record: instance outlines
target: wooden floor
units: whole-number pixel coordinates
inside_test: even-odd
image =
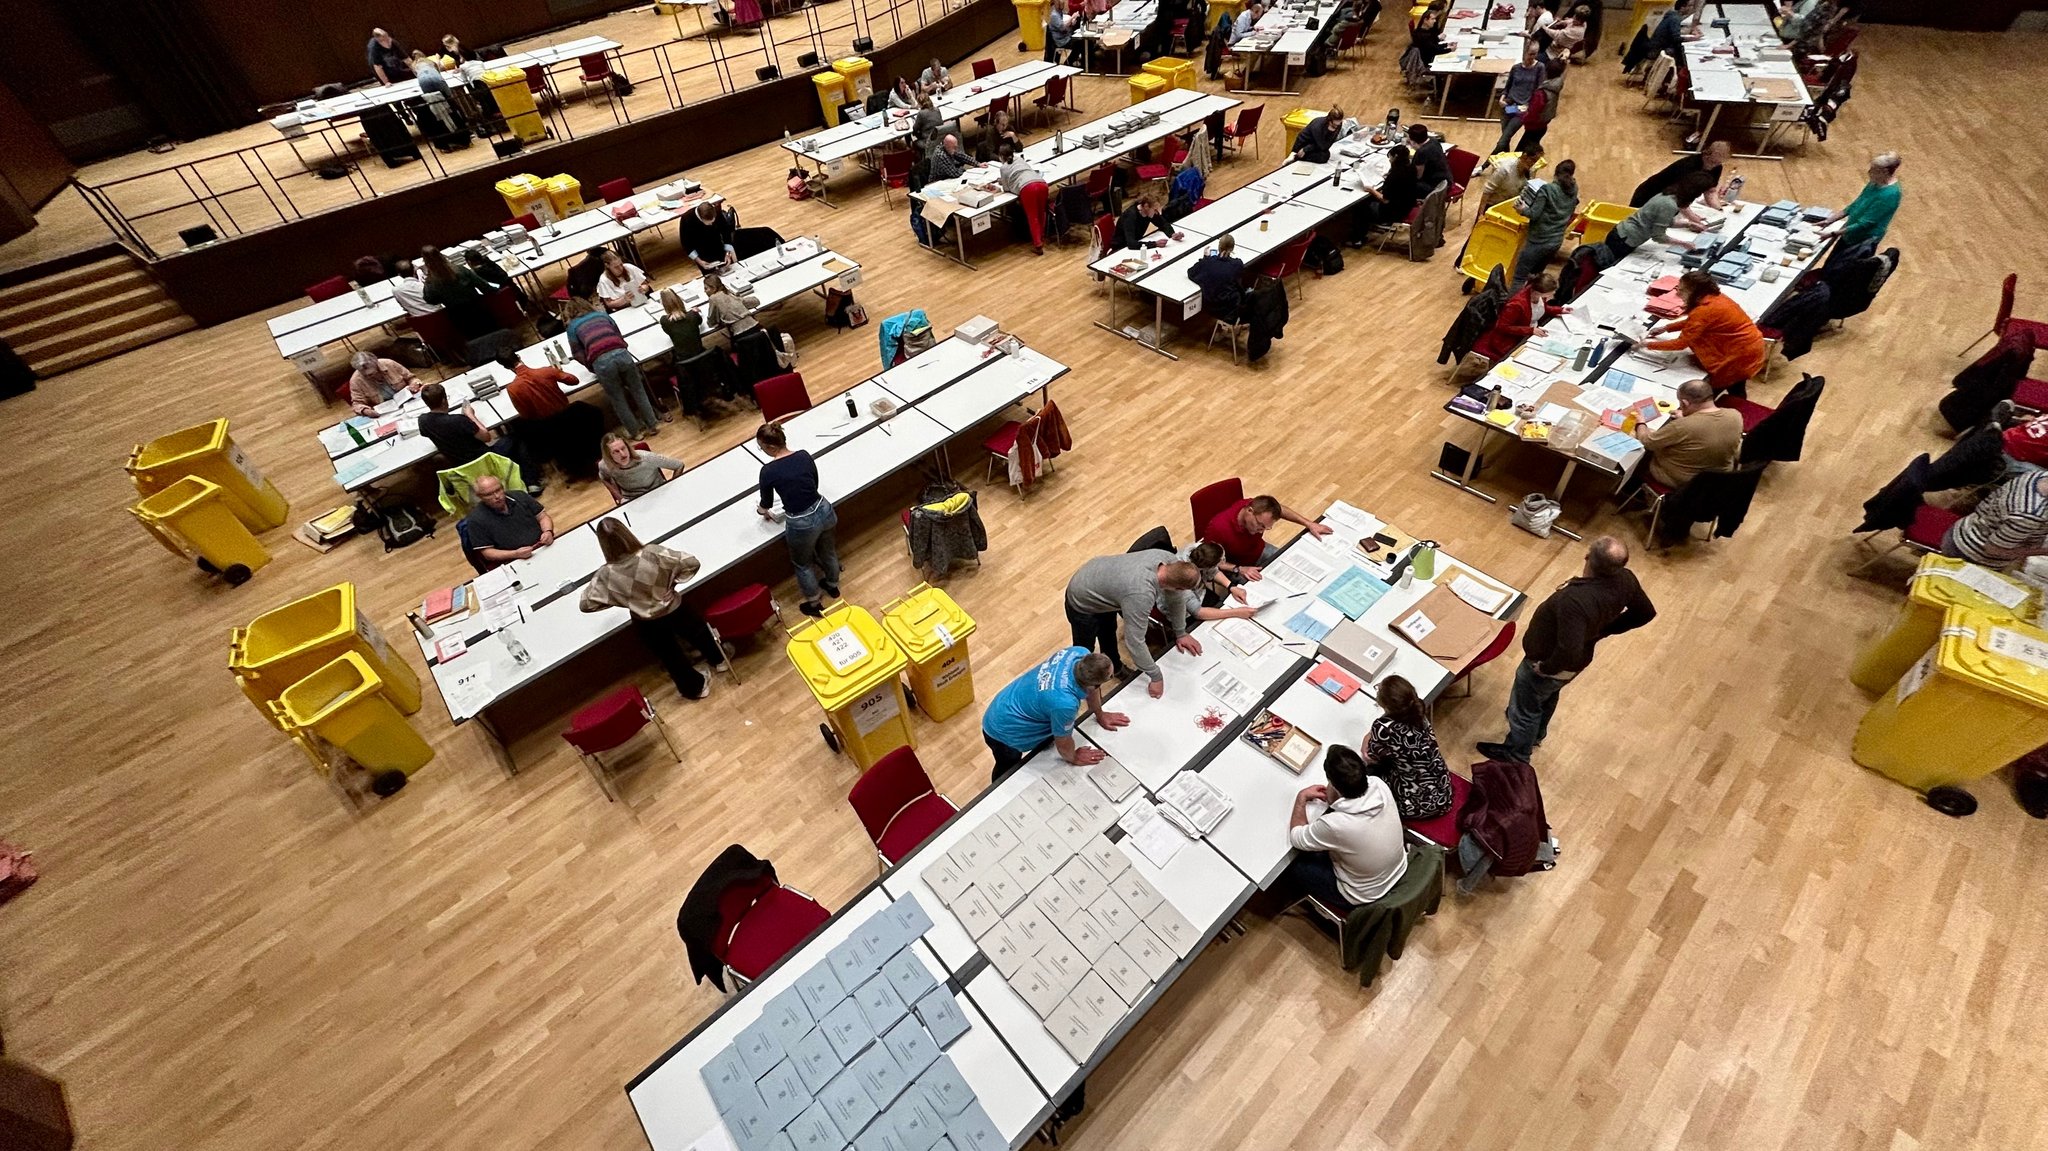
[[[1337,969],[1333,946],[1303,920],[1249,917],[1249,935],[1213,948],[1095,1075],[1073,1148],[2022,1148],[2048,1146],[2041,980],[2048,975],[2048,836],[1989,778],[1977,816],[1953,822],[1847,758],[1864,700],[1845,680],[1851,654],[1893,616],[1902,568],[1861,580],[1849,535],[1862,499],[1914,453],[1940,447],[1932,405],[1995,308],[1998,277],[2022,271],[2021,315],[2048,313],[2048,154],[2026,109],[2048,85],[2040,40],[1872,28],[1857,93],[1834,137],[1782,164],[1742,161],[1753,197],[1845,202],[1873,150],[1903,150],[1902,267],[1876,307],[1797,364],[1831,380],[1801,463],[1774,470],[1739,538],[1635,562],[1661,613],[1651,628],[1613,641],[1568,693],[1539,767],[1564,852],[1559,870],[1450,901],[1370,992]],[[440,755],[401,795],[354,818],[240,696],[223,667],[229,627],[344,578],[404,649],[402,611],[466,569],[449,537],[389,555],[360,540],[321,558],[271,532],[277,561],[239,591],[202,583],[137,530],[120,462],[133,442],[219,414],[294,503],[294,522],[338,502],[311,434],[337,410],[318,406],[251,317],[92,366],[0,408],[0,480],[11,495],[0,597],[8,701],[0,727],[0,836],[37,849],[45,880],[0,913],[0,1020],[10,1052],[66,1079],[85,1149],[634,1149],[642,1141],[621,1086],[720,1002],[689,978],[673,915],[699,869],[728,842],[743,842],[835,908],[873,876],[870,848],[843,798],[855,772],[818,741],[816,707],[772,644],[744,650],[745,684],[686,705],[636,652],[588,662],[531,700],[515,780],[431,699],[419,722]],[[913,247],[904,215],[861,176],[846,180],[839,211],[782,198],[779,154],[768,147],[692,173],[785,232],[818,231],[865,264],[860,297],[875,318],[920,305],[943,327],[982,311],[1074,368],[1056,390],[1079,447],[1038,495],[983,489],[992,550],[950,588],[980,623],[973,654],[983,695],[1065,640],[1058,593],[1073,567],[1161,522],[1184,535],[1188,490],[1232,473],[1305,509],[1346,497],[1541,596],[1578,567],[1579,549],[1512,530],[1501,512],[1427,478],[1443,435],[1439,338],[1460,305],[1448,251],[1429,264],[1355,253],[1340,277],[1310,282],[1274,355],[1254,371],[1198,349],[1176,365],[1089,325],[1105,308],[1076,250],[1002,249],[971,273]],[[1573,73],[1551,141],[1594,197],[1624,200],[1672,141],[1605,57]],[[555,734],[566,714],[625,676],[649,690],[685,746],[681,765],[654,763],[609,805]],[[848,595],[873,608],[915,581],[893,515],[916,477],[842,509]],[[830,334],[808,310],[793,321],[814,395],[847,387],[876,370],[875,330]],[[1308,100],[1375,112],[1399,103],[1393,39],[1382,29],[1362,62],[1312,83]],[[946,793],[973,796],[989,771],[972,714],[921,728],[921,755]],[[1508,665],[1477,675],[1476,698],[1439,708],[1439,731],[1454,761],[1500,731]],[[672,427],[656,443],[696,462],[751,432],[736,418],[701,436]],[[1285,100],[1269,100],[1264,161],[1232,160],[1216,177],[1228,189],[1277,164]],[[606,502],[591,485],[548,494],[558,522],[581,522]],[[1098,115],[1124,99],[1122,82],[1087,81],[1078,98]],[[1483,148],[1495,127],[1457,122],[1452,140]],[[760,569],[791,603],[794,585],[772,560]],[[1637,539],[1641,525],[1603,514],[1597,525]],[[1798,379],[1782,367],[1760,399]]]

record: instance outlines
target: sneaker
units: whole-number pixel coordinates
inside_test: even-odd
[[[1521,757],[1514,755],[1504,744],[1489,742],[1480,742],[1475,745],[1478,752],[1490,760],[1513,762],[1518,762],[1522,761]]]
[[[799,604],[799,609],[802,614],[815,618],[822,618],[824,613],[820,604],[812,601],[804,601]]]
[[[707,698],[711,693],[710,685],[708,680],[702,680],[695,693],[687,692],[683,693],[688,698],[694,700],[701,700]]]
[[[2002,429],[2010,428],[2019,421],[2019,408],[2012,399],[2004,399],[1995,404],[1990,415],[1990,420]]]
[[[821,584],[822,590],[829,596],[834,599],[839,599],[843,597],[839,586],[831,584]]]

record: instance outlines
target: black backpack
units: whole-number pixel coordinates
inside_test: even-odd
[[[1327,238],[1318,234],[1311,242],[1304,256],[1304,265],[1309,268],[1325,276],[1334,275],[1341,272],[1345,266],[1340,247]]]
[[[433,520],[421,513],[408,502],[401,500],[385,502],[372,501],[369,497],[359,497],[352,518],[356,532],[364,534],[374,531],[383,543],[386,553],[433,536],[435,531]]]

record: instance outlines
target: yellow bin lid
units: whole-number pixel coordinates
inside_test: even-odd
[[[902,599],[885,609],[883,623],[891,637],[906,651],[910,659],[921,665],[936,659],[946,650],[969,637],[975,629],[975,621],[943,590],[921,584]]]
[[[1944,675],[2048,710],[2048,632],[2030,625],[1959,607],[1948,610],[1937,649],[1937,666]]]
[[[499,180],[495,186],[500,195],[513,196],[530,195],[545,188],[544,182],[529,174],[519,174]]]
[[[228,439],[228,420],[217,419],[173,432],[136,447],[127,465],[129,471],[147,471],[185,460],[205,453],[222,451]]]
[[[1283,124],[1298,131],[1307,127],[1309,123],[1323,114],[1322,112],[1300,107],[1291,110],[1283,116]]]
[[[834,61],[832,65],[832,70],[849,77],[863,70],[872,68],[871,62],[863,56],[853,56]]]
[[[163,520],[206,500],[217,497],[221,490],[220,486],[200,477],[188,476],[172,483],[134,505],[134,511],[153,520]]]
[[[540,182],[547,187],[553,189],[580,189],[580,182],[573,176],[566,174],[558,174]]]
[[[793,631],[785,651],[824,709],[836,711],[875,687],[899,675],[907,661],[903,652],[870,612],[852,604],[841,604]]]
[[[2032,619],[2038,608],[2038,594],[2022,581],[1959,559],[1930,554],[1921,559],[1908,593],[1914,603],[1937,608],[1965,607],[2013,618]]]
[[[835,71],[825,70],[813,75],[814,85],[818,88],[829,92],[847,90],[848,77]]]
[[[282,715],[295,727],[310,726],[325,718],[338,708],[377,688],[383,681],[356,652],[345,652],[285,689],[276,703]]]
[[[500,67],[484,71],[481,75],[485,83],[490,86],[498,86],[518,82],[525,82],[525,73],[522,68],[512,67]]]

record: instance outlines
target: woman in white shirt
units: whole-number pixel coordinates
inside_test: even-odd
[[[651,284],[644,272],[636,266],[625,262],[615,251],[607,250],[603,253],[603,272],[597,287],[597,294],[607,310],[615,312],[627,308],[644,304],[648,301]]]
[[[1325,752],[1325,772],[1330,784],[1309,786],[1298,793],[1290,819],[1289,842],[1297,853],[1282,878],[1289,892],[1314,898],[1339,915],[1385,896],[1404,876],[1407,862],[1404,832],[1393,793],[1385,780],[1369,774],[1361,754],[1350,747],[1332,744]],[[1324,803],[1324,809],[1311,818],[1309,804]]]
[[[917,92],[909,80],[899,77],[896,81],[888,97],[888,106],[892,112],[901,112],[914,113],[918,108]]]

